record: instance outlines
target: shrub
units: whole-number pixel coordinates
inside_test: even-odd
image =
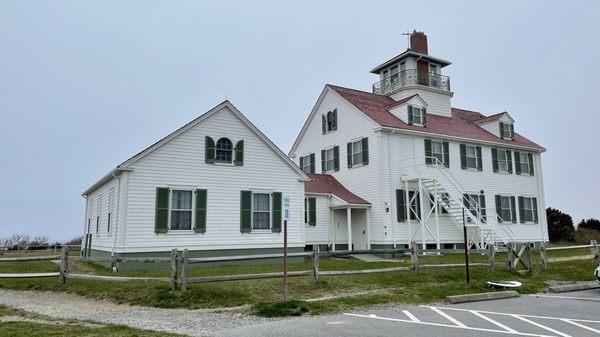
[[[595,240],[600,243],[600,231],[595,230],[586,228],[583,228],[579,227],[575,233],[574,238],[576,243],[579,244],[589,244],[591,240]]]
[[[254,308],[255,312],[258,316],[269,317],[301,316],[309,311],[309,308],[307,303],[303,301],[295,300],[289,300],[291,301],[268,302],[262,302],[257,304]]]
[[[571,216],[558,210],[558,209],[548,208],[546,209],[549,237],[549,241],[565,241],[572,242],[574,239],[574,231],[573,221]]]
[[[578,229],[580,228],[584,228],[593,230],[600,231],[600,220],[593,218],[592,218],[585,220],[586,219],[582,219],[580,223],[578,225]]]

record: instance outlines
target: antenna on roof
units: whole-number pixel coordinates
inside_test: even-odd
[[[411,35],[410,31],[406,30],[408,31],[405,33],[400,34],[403,35],[407,36],[407,49],[410,49],[410,35]]]

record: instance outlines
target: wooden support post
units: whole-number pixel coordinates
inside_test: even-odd
[[[541,242],[540,253],[540,263],[544,272],[545,271],[547,270],[547,255],[546,244],[545,242]]]
[[[591,246],[592,244],[591,251],[591,255],[594,255],[594,260],[595,264],[596,264],[600,263],[600,254],[597,241],[595,240],[591,240],[590,243]]]
[[[420,274],[419,273],[419,261],[418,256],[419,250],[418,252],[418,247],[415,241],[413,241],[412,240],[410,249],[411,255],[411,259],[412,267],[416,275]]]
[[[515,268],[514,264],[513,263],[514,250],[515,248],[514,243],[510,242],[508,245],[507,257],[508,263],[509,268],[511,272],[513,272]]]
[[[488,245],[488,259],[490,271],[495,271],[495,247],[492,243],[491,245]]]
[[[178,250],[176,249],[172,249],[171,254],[171,287],[172,291],[176,291],[177,289],[177,285],[178,281],[177,280],[178,260]]]
[[[527,243],[527,262],[529,274],[533,272],[533,265],[532,252],[532,248],[531,250],[532,243],[530,242]]]
[[[68,257],[69,251],[68,247],[63,247],[61,250],[61,255],[59,271],[60,272],[59,277],[59,281],[61,284],[65,284],[66,282],[68,270]]]
[[[188,249],[184,249],[183,252],[181,266],[181,286],[180,290],[184,293],[187,289],[188,273],[188,258],[189,256]]]
[[[318,272],[319,268],[319,245],[317,244],[318,245],[314,245],[313,252],[313,282],[314,284],[318,284],[319,280]]]

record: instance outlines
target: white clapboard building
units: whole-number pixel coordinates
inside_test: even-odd
[[[83,253],[87,256],[130,256],[136,254],[146,256],[167,256],[172,248],[190,249],[190,256],[238,255],[277,252],[282,250],[283,199],[288,200],[291,213],[298,215],[289,220],[288,238],[290,251],[301,251],[305,248],[303,215],[304,199],[304,184],[309,178],[299,168],[240,112],[229,101],[225,101],[121,164],[82,193],[86,200],[86,215],[84,232]]]
[[[453,108],[450,79],[441,72],[451,62],[428,55],[427,36],[421,32],[414,32],[410,37],[410,48],[371,70],[380,80],[367,92],[326,84],[288,155],[312,178],[306,185],[305,220],[307,245],[317,245],[329,249],[402,248],[413,242],[428,248],[451,248],[463,244],[463,216],[467,217],[468,243],[476,247],[513,242],[539,242],[548,240],[542,172],[541,155],[546,149],[522,136],[517,121],[507,111],[487,116],[478,112]]]

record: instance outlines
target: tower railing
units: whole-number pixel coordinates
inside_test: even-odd
[[[447,76],[427,71],[421,71],[417,69],[411,69],[409,70],[404,70],[397,73],[393,74],[374,84],[372,89],[375,94],[384,95],[404,86],[411,85],[421,85],[430,87],[445,91],[450,91],[450,78]]]

